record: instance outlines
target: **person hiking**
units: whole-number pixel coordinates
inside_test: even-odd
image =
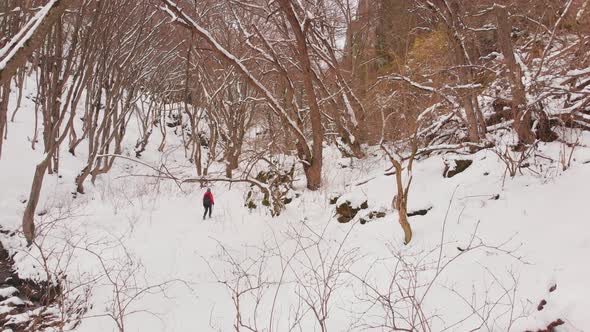
[[[203,205],[205,209],[203,217],[203,220],[205,220],[208,211],[209,215],[209,218],[211,218],[212,211],[212,207],[214,204],[214,200],[213,195],[210,188],[207,188],[207,190],[203,197]]]

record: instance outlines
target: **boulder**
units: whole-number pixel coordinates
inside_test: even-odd
[[[408,217],[417,216],[423,216],[427,214],[432,208],[432,206],[430,206],[428,207],[416,210],[408,211],[407,215]]]
[[[445,162],[445,168],[443,172],[443,177],[448,178],[450,178],[464,171],[473,164],[473,160],[467,159],[447,159],[443,162]]]
[[[386,217],[386,213],[384,209],[379,209],[381,210],[374,210],[370,211],[363,216],[359,218],[361,224],[365,224],[372,221],[376,219],[384,218]]]
[[[338,199],[343,195],[340,193],[334,192],[329,195],[329,204],[333,205],[337,203]]]
[[[348,195],[344,195],[336,200],[336,213],[338,222],[343,223],[347,223],[351,221],[357,214],[361,210],[368,208],[368,202],[365,197],[356,196]]]

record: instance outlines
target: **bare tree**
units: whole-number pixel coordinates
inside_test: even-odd
[[[469,47],[470,39],[465,22],[465,6],[461,1],[451,0],[437,0],[433,1],[419,2],[418,5],[424,6],[433,12],[434,17],[444,26],[449,42],[449,51],[451,55],[452,62],[456,67],[459,84],[467,88],[474,83],[474,63]],[[485,125],[483,115],[480,110],[478,97],[473,90],[468,88],[462,91],[460,96],[461,104],[465,112],[469,137],[471,142],[478,143],[485,137]]]
[[[30,245],[35,235],[34,222],[34,215],[39,199],[46,170],[50,173],[58,171],[59,148],[68,135],[73,125],[76,113],[76,107],[80,99],[82,86],[84,87],[89,78],[89,71],[85,69],[84,56],[79,60],[76,55],[87,53],[89,45],[80,45],[79,43],[84,14],[88,7],[88,2],[86,2],[76,13],[71,24],[64,22],[64,18],[58,18],[56,23],[51,28],[51,33],[45,41],[45,45],[40,51],[43,56],[54,56],[55,61],[52,65],[46,61],[40,69],[40,79],[38,83],[38,99],[43,100],[42,109],[44,149],[45,154],[42,160],[36,167],[32,182],[30,194],[22,220],[24,235]],[[66,53],[63,47],[64,39],[69,37],[65,33],[65,28],[71,28],[73,32],[71,36],[71,44]],[[65,91],[67,81],[69,83]]]
[[[85,319],[100,317],[109,317],[116,324],[118,332],[126,332],[126,320],[133,315],[142,314],[157,315],[147,309],[135,309],[133,306],[142,298],[150,294],[165,295],[167,289],[175,283],[189,284],[179,279],[168,280],[160,283],[150,284],[145,281],[140,279],[139,274],[144,267],[126,251],[122,259],[111,261],[106,260],[101,253],[94,248],[96,246],[90,246],[78,248],[86,251],[97,260],[100,266],[102,273],[100,280],[105,280],[105,284],[112,288],[112,301],[104,314],[86,315]]]
[[[224,16],[223,10],[229,11],[237,25],[237,32],[233,26],[220,27],[205,19],[198,24],[174,1],[164,1],[166,8],[175,20],[211,45],[219,57],[235,67],[237,72],[243,75],[260,97],[265,99],[270,109],[281,117],[283,125],[291,128],[296,140],[296,148],[307,178],[309,188],[317,188],[321,182],[322,145],[326,125],[322,118],[334,124],[346,148],[342,150],[360,158],[364,154],[361,148],[366,136],[363,131],[365,110],[363,104],[349,84],[341,67],[336,40],[347,26],[338,20],[341,13],[350,13],[350,3],[320,3],[303,6],[292,1],[287,1],[275,4],[264,4],[256,5],[234,2],[223,3],[215,8],[217,15]],[[229,36],[239,35],[238,40],[244,40],[249,52],[243,50]],[[228,32],[223,34],[210,33],[216,29]],[[305,138],[307,132],[311,133],[311,139]],[[214,15],[209,11],[208,16]],[[272,77],[277,79],[268,81]]]
[[[91,176],[93,184],[98,175],[106,173],[111,169],[115,159],[110,157],[99,157],[99,155],[118,154],[122,153],[122,143],[126,133],[126,129],[132,115],[136,111],[138,99],[142,89],[150,89],[153,85],[144,84],[157,68],[166,64],[176,57],[176,48],[165,49],[166,44],[159,43],[153,40],[163,40],[164,35],[160,33],[161,19],[154,19],[155,11],[149,7],[127,2],[112,2],[103,4],[95,14],[96,29],[93,33],[101,48],[101,53],[97,59],[98,65],[95,69],[92,83],[88,89],[87,109],[84,118],[84,132],[83,137],[87,137],[89,154],[87,164],[76,179],[77,191],[84,194],[84,183],[87,177]],[[125,13],[121,12],[117,15],[112,14],[113,9],[123,7],[130,9]],[[143,53],[151,46],[155,47],[147,53]]]
[[[522,71],[516,60],[510,35],[512,30],[508,20],[508,16],[506,7],[496,4],[494,8],[497,22],[498,43],[503,54],[506,65],[506,70],[510,83],[512,95],[512,105],[515,130],[518,136],[519,141],[525,144],[532,144],[535,139],[531,129],[532,125],[531,115],[531,111],[526,109],[527,105],[525,90],[522,80]]]
[[[253,113],[259,103],[256,95],[252,93],[252,89],[231,70],[228,74],[223,76],[222,86],[215,90],[208,88],[211,84],[206,82],[212,79],[209,77],[205,77],[202,83],[203,89],[208,100],[208,113],[209,119],[214,125],[214,129],[219,135],[221,145],[225,155],[226,171],[226,177],[231,178],[232,172],[238,168],[246,134],[251,127],[254,117]]]

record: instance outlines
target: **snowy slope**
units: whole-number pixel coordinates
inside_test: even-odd
[[[73,197],[74,180],[86,157],[82,148],[75,158],[63,150],[60,176],[46,176],[39,210],[47,213],[37,219],[44,249],[52,263],[66,270],[75,295],[89,289],[91,308],[77,331],[117,331],[117,324],[109,315],[117,295],[127,306],[124,331],[235,331],[236,312],[231,290],[238,278],[241,289],[254,289],[244,294],[239,304],[245,325],[256,325],[260,331],[286,331],[303,315],[300,325],[302,331],[322,330],[305,300],[317,306],[330,294],[326,323],[329,331],[363,330],[371,326],[376,330],[389,330],[383,326],[387,314],[371,295],[370,285],[386,293],[393,276],[400,277],[398,286],[416,282],[416,298],[423,299],[422,310],[433,331],[497,331],[538,329],[559,318],[566,322],[560,331],[584,331],[590,329],[590,320],[584,311],[590,304],[586,283],[590,243],[585,206],[590,195],[590,149],[584,146],[576,148],[572,167],[563,172],[559,163],[560,143],[540,145],[539,153],[549,158],[534,166],[538,174],[526,171],[513,179],[505,178],[504,165],[490,149],[472,155],[473,165],[453,178],[443,178],[444,161],[441,155],[416,162],[409,202],[409,210],[433,207],[426,215],[409,218],[415,234],[409,246],[402,246],[403,234],[390,204],[396,188],[394,178],[383,174],[389,163],[375,156],[360,160],[340,159],[336,150],[326,147],[325,186],[317,192],[303,191],[303,178],[297,184],[304,194],[293,201],[282,215],[273,219],[263,207],[249,212],[243,205],[248,185],[212,185],[216,203],[213,219],[202,220],[200,198],[204,190],[195,185],[184,185],[182,193],[174,183],[129,175],[150,174],[150,170],[125,159],[115,164],[112,173],[99,177],[95,186],[88,184],[88,194]],[[18,229],[36,161],[42,157],[40,150],[30,151],[28,139],[33,113],[28,99],[10,129],[0,166],[0,225],[6,229]],[[329,199],[334,191],[358,201],[368,200],[369,210],[387,211],[386,217],[361,225],[358,218],[347,224],[337,223]],[[13,252],[22,277],[44,278],[38,248],[26,248],[23,238],[3,236],[2,241]],[[174,142],[169,143],[167,162],[188,175],[193,171]],[[471,244],[482,246],[455,259],[441,271],[430,288],[426,286],[447,262]],[[155,164],[162,158],[151,144],[141,160]],[[397,307],[401,315],[416,315],[402,300]],[[135,138],[130,132],[126,151],[131,151]],[[405,258],[405,269],[399,270],[398,254]],[[537,306],[543,298],[549,303],[539,312]],[[120,292],[114,294],[112,279],[117,282]],[[590,145],[588,134],[581,141]],[[482,315],[491,317],[482,325]],[[412,274],[415,279],[403,280]]]

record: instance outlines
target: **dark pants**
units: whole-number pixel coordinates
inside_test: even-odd
[[[208,211],[209,214],[210,219],[211,217],[212,209],[212,205],[210,204],[204,204],[205,211],[204,212],[203,218],[204,220],[207,214]]]

